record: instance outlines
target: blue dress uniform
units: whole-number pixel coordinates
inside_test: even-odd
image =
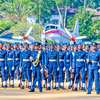
[[[45,86],[46,82],[46,75],[45,77],[46,69],[46,63],[47,55],[47,51],[45,50],[43,50],[44,62],[44,72],[42,74],[43,86],[43,88],[47,87]],[[44,45],[44,47],[45,47],[45,46]]]
[[[72,55],[71,51],[67,50],[64,52],[66,53],[65,57],[66,61],[66,66],[65,64],[67,77],[68,87],[70,90],[71,86],[71,81],[70,74],[70,70],[72,67]]]
[[[7,54],[5,50],[1,49],[0,52],[0,71],[2,76],[3,86],[5,89],[7,86],[7,80],[6,79],[7,75],[6,71],[7,73]]]
[[[56,89],[59,90],[58,76],[57,73],[57,68],[59,65],[58,63],[59,59],[58,55],[59,57],[58,52],[57,50],[50,50],[47,54],[46,68],[48,65],[48,86],[47,90],[50,90],[51,88],[51,79],[52,71],[53,71],[56,85]]]
[[[87,77],[88,79],[89,69],[89,63],[86,62],[85,73],[86,71]],[[86,53],[86,61],[87,61],[89,54],[90,51],[85,51]]]
[[[66,65],[66,59],[65,55],[66,55],[65,51],[62,50],[58,51],[59,56],[58,54],[59,60],[59,64],[58,62],[59,66],[58,65],[59,69],[59,76],[61,87],[61,89],[64,89],[64,74],[65,76],[64,72],[65,70],[64,69],[66,68],[64,68]]]
[[[92,90],[93,78],[94,75],[95,85],[95,89],[97,94],[99,94],[99,74],[98,70],[99,72],[99,68],[98,64],[100,64],[100,52],[97,50],[91,50],[89,53],[88,61],[89,65],[89,73],[88,77],[89,75],[88,80],[88,94],[90,94]],[[92,46],[96,46],[98,45],[94,42],[93,41]]]
[[[25,82],[26,76],[28,78],[29,86],[30,89],[31,87],[31,83],[32,85],[31,80],[31,75],[30,77],[31,69],[30,71],[31,65],[30,59],[31,55],[31,51],[27,49],[28,50],[24,50],[21,52],[20,61],[20,67],[22,67],[22,89],[24,89]],[[24,44],[27,45],[29,44]]]
[[[7,49],[7,64],[9,75],[11,82],[11,87],[14,88],[14,77],[15,67],[15,63],[14,50],[9,49],[8,51]],[[8,45],[9,45],[9,44],[8,43]]]
[[[76,59],[75,61],[76,57],[76,54],[77,50],[75,51],[74,49],[72,52],[72,72],[71,76],[72,82],[72,91],[74,89],[74,85],[75,77],[76,65]],[[77,43],[76,45],[73,46],[76,47],[77,47]]]
[[[15,66],[17,74],[18,80],[18,87],[20,87],[20,83],[21,79],[20,72],[19,67],[20,69],[20,58],[21,50],[16,49],[15,51],[14,49],[14,54]]]
[[[82,50],[79,51],[79,50],[75,53],[76,57],[75,59],[76,61],[75,65],[76,63],[76,76],[75,74],[76,78],[75,87],[74,91],[77,91],[79,81],[80,77],[80,72],[81,74],[82,86],[82,90],[86,91],[85,86],[85,71],[86,57],[86,52]],[[79,45],[80,45],[80,44],[79,43]]]
[[[29,92],[34,92],[35,91],[36,82],[38,82],[38,87],[40,92],[42,92],[42,77],[41,77],[41,74],[43,72],[44,66],[43,66],[44,65],[44,57],[43,57],[43,52],[41,50],[34,50],[33,54],[31,56],[33,60],[32,62],[36,61],[37,59],[39,59],[39,61],[38,64],[36,66],[33,64],[32,70],[33,70],[33,84],[31,90]],[[38,42],[35,43],[35,46],[39,46],[41,44]],[[40,53],[39,53],[40,52]],[[40,54],[40,55],[39,55]]]

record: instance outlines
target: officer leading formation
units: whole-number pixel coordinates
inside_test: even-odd
[[[91,94],[93,83],[95,80],[95,89],[97,94],[99,94],[100,90],[100,52],[97,46],[97,43],[93,42],[91,46],[87,44],[88,45],[83,46],[81,43],[77,44],[74,44],[70,45],[66,43],[62,44],[50,44],[48,43],[44,45],[38,42],[33,43],[30,45],[26,43],[24,45],[15,43],[16,44],[10,44],[8,43],[4,44],[0,41],[0,76],[2,80],[2,86],[3,88],[7,88],[9,86],[13,88],[15,83],[16,79],[18,80],[18,87],[22,89],[26,87],[30,89],[29,93],[30,92],[35,92],[35,88],[38,88],[41,93],[44,87],[47,90],[56,89],[58,92],[60,88],[64,90],[66,88],[65,84],[67,81],[68,85],[67,88],[73,90],[71,91],[76,91],[80,90],[85,91],[87,90],[87,94]]]

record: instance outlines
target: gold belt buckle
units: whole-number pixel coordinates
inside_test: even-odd
[[[93,64],[95,61],[92,61]]]
[[[1,57],[0,60],[1,62]]]
[[[79,61],[80,63],[80,58]]]

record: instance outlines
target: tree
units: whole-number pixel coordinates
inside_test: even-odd
[[[83,36],[87,36],[89,38],[86,40],[92,41],[90,40],[95,40],[100,39],[100,33],[99,35],[100,29],[100,20],[99,19],[93,20],[92,19],[92,18],[94,14],[92,13],[88,13],[90,12],[83,10],[85,9],[80,9],[78,13],[79,14],[74,15],[76,16],[70,16],[72,17],[68,18],[67,23],[68,21],[68,27],[71,27],[72,28],[71,32],[74,28],[74,24],[77,18],[78,20],[79,18],[79,35]]]
[[[31,0],[26,1],[28,0],[3,0],[2,7],[2,9],[5,8],[5,12],[12,14],[16,14],[15,15],[18,19],[19,22],[24,15],[32,14],[33,10],[34,10],[34,6],[35,6],[34,2],[31,2]]]

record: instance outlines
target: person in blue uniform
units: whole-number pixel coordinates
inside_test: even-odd
[[[2,78],[3,83],[3,87],[6,88],[7,86],[7,80],[6,79],[7,75],[6,71],[7,73],[7,53],[4,49],[3,51],[3,44],[4,43],[0,42],[0,70]]]
[[[58,65],[59,69],[59,73],[60,87],[62,89],[64,89],[64,74],[66,63],[66,56],[64,55],[66,55],[65,51],[62,50],[62,48],[61,44],[59,44],[57,45],[57,49],[59,56],[58,54],[59,60],[59,67]]]
[[[46,71],[46,65],[47,53],[46,49],[46,45],[47,44],[43,45],[43,49],[44,61],[44,72],[42,74],[43,86],[43,88],[46,88],[47,79],[46,74],[47,74]]]
[[[76,43],[74,46],[74,50],[72,52],[72,71],[71,75],[72,83],[72,92],[74,90],[74,86],[75,76],[76,72],[75,74],[76,68],[76,59],[75,61],[76,57],[76,53],[78,49],[78,45]]]
[[[47,53],[47,58],[46,65],[46,69],[48,65],[48,85],[47,90],[51,90],[51,80],[52,72],[53,72],[55,80],[56,88],[56,90],[59,90],[59,85],[58,80],[57,71],[59,64],[58,66],[59,56],[58,58],[59,54],[58,56],[58,51],[53,49],[55,49],[54,43],[53,45],[52,43],[50,51]]]
[[[70,50],[71,52],[74,51],[74,44],[73,42],[70,46]]]
[[[14,88],[14,77],[15,73],[14,75],[15,69],[15,61],[14,50],[11,50],[11,44],[9,42],[7,45],[7,64],[9,76],[8,76],[10,80],[10,87]]]
[[[38,87],[40,92],[42,92],[42,80],[41,73],[43,73],[44,68],[43,64],[44,66],[44,60],[43,53],[42,53],[40,49],[39,51],[40,43],[39,42],[35,42],[35,48],[34,52],[31,56],[31,61],[33,64],[32,68],[33,66],[32,70],[33,68],[33,84],[31,90],[28,92],[34,92],[35,90],[36,83],[38,80]]]
[[[34,53],[35,48],[34,43],[31,43],[30,47],[31,55],[35,54]],[[30,68],[31,71],[30,73],[31,79],[32,82],[32,70],[33,72],[32,67],[33,66],[31,61],[31,69]],[[30,59],[31,60],[31,56]]]
[[[67,79],[68,85],[68,89],[71,89],[71,76],[70,78],[71,74],[70,72],[72,68],[72,55],[71,51],[68,50],[68,45],[66,44],[64,44],[65,57],[66,61],[66,66],[65,64],[66,69]]]
[[[86,88],[87,86],[87,82],[89,71],[89,63],[86,62],[86,63],[85,67],[86,65],[85,70],[86,78],[85,76],[86,80]],[[89,54],[90,50],[90,46],[91,45],[87,44],[85,46],[86,58],[87,61]]]
[[[83,52],[82,45],[80,42],[78,45],[78,51],[75,53],[76,57],[75,59],[76,61],[75,65],[76,63],[76,76],[75,74],[76,78],[76,79],[74,91],[77,91],[78,89],[78,84],[80,80],[80,75],[81,73],[81,77],[82,85],[81,90],[86,91],[85,86],[86,88],[85,81],[85,71],[86,57],[86,53],[84,50]]]
[[[89,53],[89,55],[87,61],[89,64],[89,69],[88,82],[88,90],[87,94],[91,94],[93,82],[93,77],[94,75],[95,85],[95,89],[97,94],[99,94],[99,72],[100,70],[98,65],[100,64],[100,53],[97,49],[97,43],[93,42],[92,45],[92,49]]]
[[[28,84],[29,82],[28,86],[29,84],[28,88],[30,89],[32,85],[30,73],[31,72],[30,68],[31,70],[31,61],[30,63],[31,51],[29,49],[29,45],[26,43],[25,42],[24,48],[21,52],[20,61],[20,69],[23,69],[22,70],[22,87],[20,88],[24,89],[26,76],[28,79]],[[23,68],[21,68],[21,67],[22,67]]]
[[[18,50],[18,44],[16,42],[14,45],[14,54],[15,66],[16,71],[18,80],[18,87],[20,87],[21,79],[19,67],[20,67],[20,58],[21,50]]]

